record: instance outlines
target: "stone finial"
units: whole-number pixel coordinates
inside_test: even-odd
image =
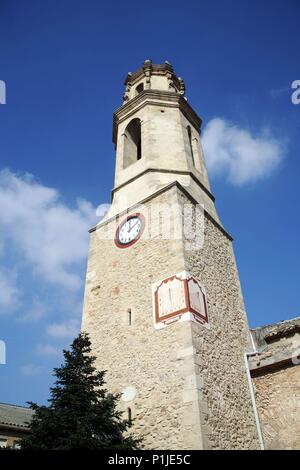
[[[144,61],[144,67],[143,65],[144,73],[144,74],[146,78],[145,88],[148,89],[152,88],[151,87],[151,76],[152,64],[152,60],[148,59]]]
[[[185,94],[185,86],[183,80],[177,77],[172,65],[167,60],[160,64],[153,64],[152,59],[146,59],[138,70],[128,73],[125,82],[125,93],[123,97],[123,103],[126,103],[135,97],[143,90],[148,90],[152,89],[169,91],[184,96]]]
[[[179,93],[182,95],[186,94],[185,93],[185,85],[183,79],[180,77],[178,77],[179,85]]]
[[[125,92],[123,96],[123,103],[127,102],[128,100],[129,102],[130,96],[130,91],[131,87],[130,83],[127,83],[126,85]]]

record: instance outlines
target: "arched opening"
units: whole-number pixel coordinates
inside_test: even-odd
[[[141,122],[138,118],[134,118],[128,125],[125,130],[124,137],[124,151],[123,164],[123,168],[126,168],[137,161],[137,160],[141,159]]]
[[[136,95],[137,95],[143,91],[144,89],[144,83],[141,83],[138,85],[137,86],[135,90],[136,90]]]
[[[192,135],[191,128],[188,124],[187,128],[189,143],[190,151],[192,159],[193,164],[195,167],[195,162],[193,149],[192,142]]]

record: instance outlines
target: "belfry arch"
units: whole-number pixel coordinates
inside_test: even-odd
[[[141,158],[142,154],[141,153],[142,148],[141,147],[141,123],[140,119],[136,118],[132,120],[127,126],[124,133],[124,143],[123,166],[124,169],[131,165]]]

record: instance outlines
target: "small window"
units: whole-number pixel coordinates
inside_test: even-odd
[[[192,159],[193,165],[195,166],[194,154],[193,151],[192,140],[192,136],[191,127],[189,126],[187,126],[187,130],[188,134],[189,142],[190,151]]]
[[[128,419],[129,423],[132,423],[132,411],[130,407],[127,408]]]
[[[123,164],[123,168],[126,168],[137,161],[141,159],[142,153],[141,155],[142,150],[141,145],[141,122],[139,118],[134,118],[128,125],[125,130],[124,137],[124,151]]]
[[[141,84],[137,85],[136,90],[136,95],[137,95],[143,91],[144,89],[144,85],[143,83],[139,83]]]
[[[131,309],[128,309],[127,311],[128,325],[131,326],[132,324],[132,313]]]

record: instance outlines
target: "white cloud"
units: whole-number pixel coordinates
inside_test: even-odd
[[[106,206],[100,207],[97,213],[92,204],[83,199],[78,199],[73,207],[65,203],[56,189],[48,187],[36,181],[32,175],[17,175],[6,169],[0,172],[0,313],[18,309],[16,319],[19,325],[43,321],[41,334],[56,341],[56,345],[52,345],[38,336],[40,343],[33,346],[35,354],[51,357],[61,353],[61,348],[57,347],[58,342],[72,340],[80,330],[80,323],[83,295],[82,289],[85,272],[84,262],[88,252],[88,229],[97,223]],[[34,376],[41,372],[41,367],[28,362],[19,369],[23,376]],[[44,322],[48,319],[48,325]]]
[[[285,87],[277,88],[273,88],[270,90],[270,94],[273,99],[277,99],[278,98],[282,95],[289,93],[291,89],[290,86],[283,86]]]
[[[22,312],[22,316],[18,317],[18,321],[25,323],[36,322],[43,318],[44,318],[47,313],[48,309],[48,306],[46,305],[38,299],[34,299],[31,306],[23,313]]]
[[[251,134],[249,130],[238,127],[220,118],[213,118],[204,129],[202,141],[208,169],[211,174],[218,174],[225,173],[229,182],[235,185],[239,186],[265,178],[271,175],[274,170],[278,167],[284,156],[286,151],[286,146],[284,142],[271,136],[270,132],[266,130],[262,130],[257,136]]]
[[[56,356],[60,355],[61,351],[61,349],[54,346],[50,344],[40,344],[39,346],[38,344],[36,351],[38,355],[45,356]]]
[[[48,325],[47,329],[46,330],[49,336],[56,338],[69,338],[71,339],[77,336],[80,330],[80,324],[79,320],[75,319],[71,319],[61,323],[55,323]]]
[[[14,310],[19,306],[20,302],[20,294],[19,290],[17,286],[17,281],[15,272],[5,269],[1,269],[0,274],[0,313],[8,313]]]
[[[88,228],[97,222],[96,209],[89,202],[79,199],[75,208],[70,208],[60,200],[60,195],[57,190],[44,186],[36,181],[31,175],[18,176],[7,170],[1,170],[0,175],[0,203],[1,225],[0,245],[9,243],[25,262],[29,263],[32,270],[39,278],[51,283],[54,283],[75,291],[81,284],[81,279],[73,268],[87,256]]]
[[[29,376],[33,376],[37,375],[41,372],[41,368],[38,366],[29,363],[29,364],[24,365],[20,368],[22,375]]]

